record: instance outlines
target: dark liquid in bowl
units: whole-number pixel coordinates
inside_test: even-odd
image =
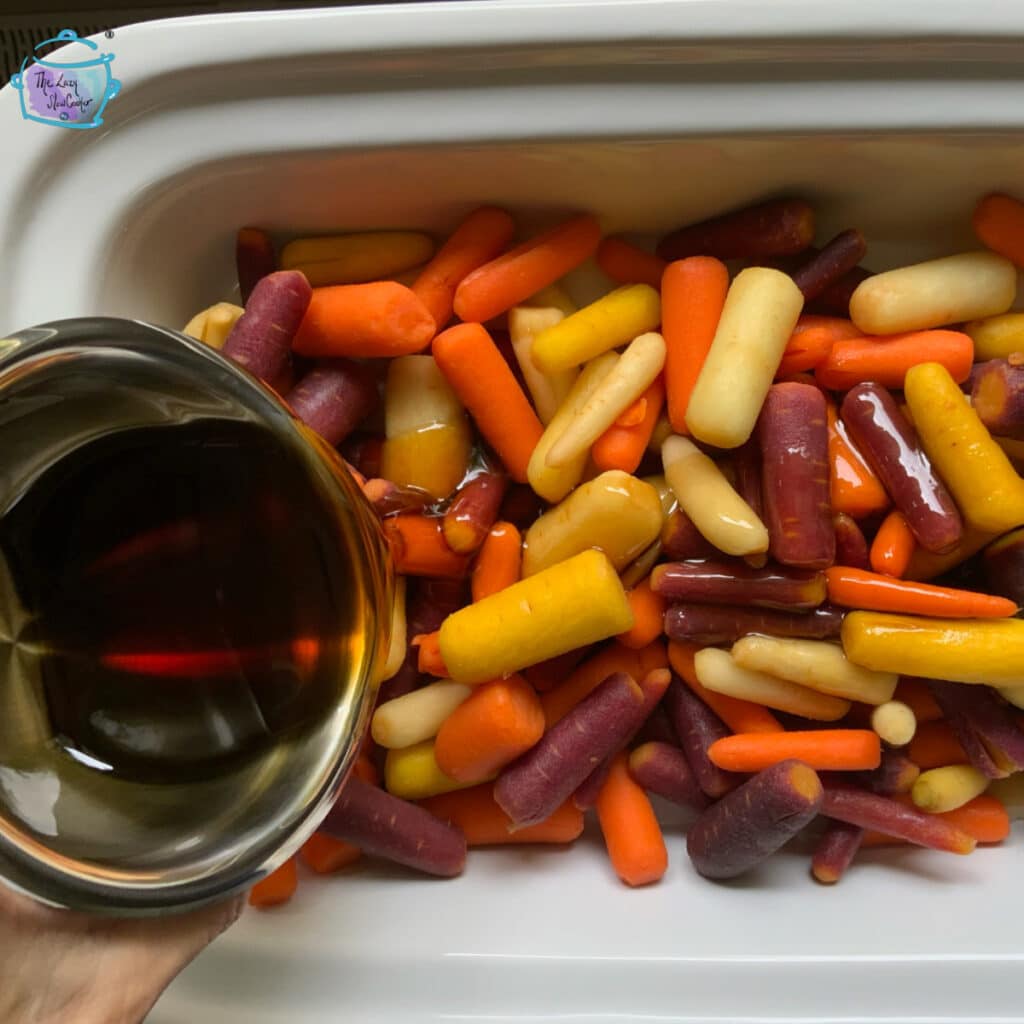
[[[304,749],[312,775],[338,738],[332,724],[355,698],[364,666],[366,616],[360,580],[312,453],[268,428],[241,404],[183,371],[170,372],[141,357],[110,352],[76,358],[75,369],[40,368],[0,398],[0,823],[75,857],[128,864],[169,842],[203,848],[219,828],[240,823],[266,799],[282,800],[289,785],[300,791],[304,779],[284,776],[284,750]]]

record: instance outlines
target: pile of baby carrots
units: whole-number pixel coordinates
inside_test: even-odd
[[[687,855],[701,876],[725,880],[749,871],[810,826],[813,877],[834,884],[867,846],[899,842],[963,855],[1008,837],[1024,761],[1024,478],[1024,313],[1012,312],[1024,255],[1024,203],[990,194],[974,210],[977,250],[873,274],[864,236],[850,228],[815,249],[815,210],[801,199],[768,200],[671,231],[650,251],[623,237],[604,237],[596,217],[583,213],[520,242],[508,211],[474,209],[439,247],[422,231],[385,231],[294,239],[281,246],[257,227],[238,232],[237,269],[243,306],[223,301],[197,315],[186,328],[275,389],[301,422],[337,448],[378,516],[399,577],[398,597],[369,734],[337,804],[297,858],[321,874],[376,856],[440,877],[461,873],[469,846],[573,843],[593,810],[614,872],[629,886],[657,882],[667,870],[668,853],[652,796],[688,808]],[[265,907],[289,899],[299,880],[295,858],[255,887],[251,902]],[[602,294],[580,307],[564,278],[594,263],[607,282]]]

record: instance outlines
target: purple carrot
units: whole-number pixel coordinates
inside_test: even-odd
[[[242,304],[246,305],[257,283],[263,278],[274,272],[276,264],[273,244],[268,234],[260,228],[244,227],[238,231],[236,238],[236,267]]]
[[[1024,732],[1018,727],[1015,715],[1005,701],[988,687],[930,680],[927,685],[973,765],[989,778],[1003,778],[1024,768]]]
[[[286,402],[296,417],[319,434],[328,444],[339,445],[377,406],[379,399],[376,378],[366,367],[347,359],[334,359],[324,361],[301,379],[296,387],[286,394]]]
[[[823,569],[835,561],[836,542],[830,502],[827,412],[825,396],[816,386],[802,383],[779,383],[770,388],[758,419],[757,436],[761,452],[764,516],[770,537],[770,553],[780,564],[807,569]]]
[[[635,782],[648,791],[679,805],[700,811],[708,806],[709,800],[701,790],[684,754],[676,745],[653,741],[642,744],[631,753],[629,760],[629,771]]]
[[[494,786],[494,798],[518,828],[543,821],[571,796],[578,787],[609,754],[621,748],[642,722],[645,709],[645,693],[627,673],[611,674],[590,694],[549,730],[537,744],[501,772]]]
[[[300,271],[277,271],[261,279],[254,289],[245,307],[245,311],[235,324],[225,342],[223,353],[258,378],[270,383],[278,379],[290,356],[290,346],[311,300],[312,290],[305,276]]]
[[[846,822],[832,820],[829,824],[820,839],[812,857],[811,871],[814,879],[823,884],[835,884],[840,880],[851,864],[863,841],[864,829]]]
[[[786,760],[763,770],[703,812],[687,831],[687,850],[698,873],[707,878],[726,879],[743,874],[773,854],[805,827],[817,814],[822,801],[822,785],[816,773],[800,761]]]
[[[855,268],[866,253],[866,243],[861,232],[854,228],[842,232],[827,243],[822,249],[796,270],[791,275],[807,302],[813,301]]]
[[[672,601],[738,605],[750,605],[787,611],[810,610],[822,604],[826,595],[826,579],[822,572],[776,567],[752,568],[741,562],[704,560],[666,563],[658,566],[651,573],[651,587],[655,592]]]
[[[785,637],[824,639],[838,636],[844,615],[843,611],[831,606],[823,606],[806,613],[798,613],[715,605],[693,604],[674,604],[666,610],[664,632],[671,639],[696,643],[707,646],[733,643],[744,636],[756,633]]]
[[[941,817],[929,814],[886,797],[850,785],[827,781],[820,812],[825,816],[906,840],[912,844],[964,855],[973,851],[976,844],[973,838]]]
[[[375,856],[441,877],[452,877],[461,873],[465,864],[467,845],[462,831],[443,822],[422,808],[392,795],[351,776],[346,782],[336,803],[320,826],[321,831],[355,845],[371,856]]]
[[[663,698],[665,707],[690,767],[702,790],[709,797],[718,798],[733,789],[739,783],[736,776],[721,769],[711,762],[707,752],[711,745],[720,738],[730,735],[729,731],[716,715],[677,678],[673,678]]]
[[[862,529],[853,518],[844,512],[833,515],[833,523],[836,541],[836,552],[835,565],[866,570],[871,570],[868,545]]]

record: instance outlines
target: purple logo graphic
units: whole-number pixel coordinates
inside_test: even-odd
[[[114,58],[114,54],[98,53],[98,43],[79,37],[73,30],[64,29],[55,38],[46,40],[35,47],[35,51],[53,43],[75,43],[89,49],[77,60],[73,54],[70,59],[65,59],[66,47],[44,58],[32,56],[24,58],[20,71],[11,78],[11,85],[20,92],[22,114],[25,119],[66,128],[87,129],[102,125],[102,113],[107,103],[120,92],[120,82],[112,77],[110,65]]]

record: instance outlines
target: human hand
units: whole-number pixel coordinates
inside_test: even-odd
[[[200,952],[238,918],[244,905],[244,897],[175,916],[124,919],[98,916],[46,907],[0,886],[0,1020],[7,1024],[139,1024],[174,977]]]

